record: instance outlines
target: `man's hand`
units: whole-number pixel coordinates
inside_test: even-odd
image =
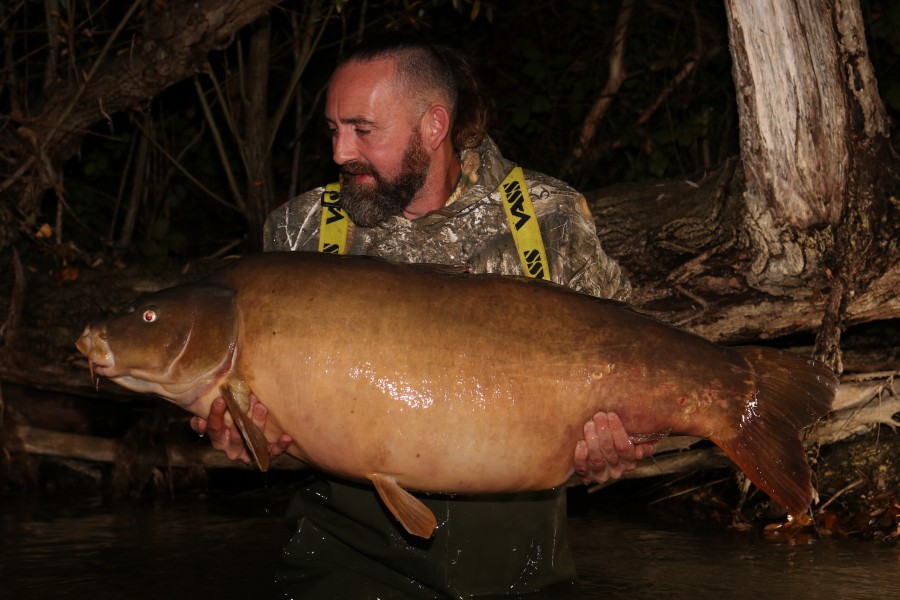
[[[195,417],[190,420],[191,428],[197,433],[202,436],[208,433],[214,449],[224,451],[230,460],[239,460],[247,464],[251,463],[251,458],[240,434],[233,425],[226,425],[224,417],[227,411],[224,399],[218,397],[212,401],[208,418]],[[252,422],[264,432],[267,416],[267,409],[252,393],[250,397],[251,405],[249,412]],[[289,435],[284,434],[275,442],[269,444],[270,459],[283,454],[293,441]]]
[[[624,472],[632,470],[636,467],[637,461],[650,456],[653,452],[652,443],[633,444],[620,419],[615,413],[598,412],[584,425],[584,439],[576,444],[574,463],[575,472],[585,484],[596,483],[603,483],[611,479],[619,479]]]

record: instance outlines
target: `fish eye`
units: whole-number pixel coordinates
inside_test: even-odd
[[[152,323],[156,321],[158,317],[157,311],[153,308],[145,308],[142,314],[142,320],[146,323]]]

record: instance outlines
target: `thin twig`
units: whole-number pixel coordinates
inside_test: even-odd
[[[218,259],[225,255],[230,251],[241,244],[244,241],[243,238],[238,238],[229,242],[222,247],[212,253],[202,257],[202,260]]]
[[[647,504],[650,506],[660,502],[681,496],[703,488],[710,487],[716,484],[728,481],[731,478],[726,477],[689,488],[681,491],[675,492],[669,495],[652,501]]]
[[[275,141],[277,132],[290,104],[294,101],[294,93],[307,66],[323,35],[334,8],[333,3],[322,19],[321,25],[313,41],[308,40],[304,44],[301,60],[297,61],[289,83],[280,103],[271,122],[270,137],[265,149],[265,154],[271,154]]]
[[[30,169],[37,157],[32,153],[26,160],[15,172],[0,185],[0,193],[4,192],[22,177],[26,170]]]
[[[197,94],[199,98],[207,121],[210,127],[221,162],[232,193],[236,203],[241,213],[246,213],[246,202],[238,187],[233,171],[229,163],[224,143],[202,88],[197,77],[194,77],[194,83]]]
[[[118,220],[119,211],[125,194],[125,190],[128,180],[128,175],[132,161],[133,160],[138,138],[135,135],[132,139],[124,164],[124,166],[119,184],[112,214],[109,224],[107,239],[112,245],[115,234],[115,226]]]
[[[654,102],[640,115],[635,124],[637,128],[645,125],[650,118],[671,95],[676,90],[680,87],[684,80],[694,72],[699,62],[699,56],[695,54],[690,56],[679,72],[672,78],[660,92]]]
[[[206,132],[206,126],[202,123],[198,132],[178,153],[174,158],[174,163],[169,155],[164,154],[164,157],[170,160],[172,167],[167,172],[159,188],[162,192],[167,190],[176,172],[183,173],[186,169],[179,168],[184,157],[191,150],[202,140]],[[151,142],[155,141],[155,138],[151,138]]]
[[[47,36],[48,40],[47,49],[47,58],[44,67],[44,73],[42,85],[44,93],[56,83],[56,77],[58,68],[59,50],[59,0],[45,0],[45,16],[47,28]]]
[[[162,153],[165,158],[180,172],[191,182],[217,202],[230,209],[241,214],[241,210],[236,206],[230,203],[205,186],[186,169],[181,165],[179,160],[173,156],[154,139],[139,123],[135,122],[136,126],[157,150]]]
[[[206,72],[212,82],[215,93],[221,107],[228,128],[236,142],[245,171],[249,173],[249,168],[245,150],[245,143],[242,138],[241,134],[233,118],[233,111],[226,97],[223,92],[220,84],[211,65],[207,64]],[[243,78],[241,75],[239,86],[243,89]],[[243,96],[243,90],[240,94]]]
[[[817,509],[817,513],[822,514],[829,505],[842,495],[847,492],[863,484],[866,480],[861,478],[849,484],[840,490],[835,493],[829,500],[824,503]]]
[[[11,259],[14,275],[14,281],[7,315],[4,321],[0,326],[0,347],[4,346],[8,347],[12,345],[12,339],[16,334],[21,317],[25,296],[25,279],[24,272],[17,249],[14,246]]]
[[[108,39],[97,58],[94,62],[67,106],[58,118],[56,123],[44,137],[42,145],[45,148],[49,146],[55,141],[54,136],[68,117],[86,90],[112,48],[115,41],[133,15],[142,4],[144,0],[135,0],[116,28]]]
[[[571,175],[578,163],[585,155],[596,134],[600,122],[612,103],[627,75],[623,65],[625,50],[625,44],[630,23],[634,0],[623,0],[619,10],[614,33],[614,44],[608,60],[609,70],[607,81],[584,121],[575,146],[567,159],[562,171],[564,177]]]
[[[26,0],[19,0],[16,6],[12,7],[8,11],[8,13],[4,16],[2,21],[0,21],[0,30],[7,34],[10,19],[18,13],[22,7],[26,4]]]

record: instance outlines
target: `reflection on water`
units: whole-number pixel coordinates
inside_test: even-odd
[[[0,597],[4,600],[63,598],[101,600],[108,599],[242,598],[247,599],[277,597],[272,575],[289,532],[277,514],[284,513],[281,506],[275,511],[262,494],[256,494],[256,502],[244,497],[211,497],[141,506],[122,503],[114,508],[101,506],[99,502],[81,503],[75,500],[67,507],[59,503],[5,502],[0,505]]]
[[[657,522],[645,514],[640,519],[592,509],[570,517],[571,544],[582,580],[580,592],[581,597],[610,599],[709,598],[734,600],[803,599],[828,599],[839,600],[897,598],[900,570],[900,547],[853,539],[815,539],[803,544],[768,540],[758,534],[699,529],[693,524],[672,525]]]
[[[98,501],[52,501],[20,498],[0,500],[0,599],[62,598],[171,599],[183,598],[250,599],[279,597],[273,578],[282,546],[290,535],[281,518],[287,498],[286,491],[269,489],[249,494],[212,494],[202,499],[172,500],[142,507],[131,505],[104,506]],[[771,541],[754,534],[698,530],[695,524],[662,523],[646,514],[626,515],[607,506],[573,507],[570,540],[580,571],[579,597],[608,599],[677,598],[799,598],[868,599],[897,597],[900,548],[853,540],[817,540],[804,546]]]

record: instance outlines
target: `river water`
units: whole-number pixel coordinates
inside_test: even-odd
[[[283,597],[273,579],[282,546],[291,534],[281,517],[288,497],[287,490],[267,489],[250,492],[221,492],[145,504],[118,502],[113,507],[96,498],[17,496],[0,498],[0,600],[69,598],[94,600],[115,599],[232,599],[251,600]],[[660,518],[659,514],[581,501],[570,513],[570,543],[579,566],[578,598],[628,599],[654,598],[779,599],[871,599],[900,597],[900,547],[852,539],[811,539],[802,543],[770,540],[756,533],[703,529],[692,523]]]

